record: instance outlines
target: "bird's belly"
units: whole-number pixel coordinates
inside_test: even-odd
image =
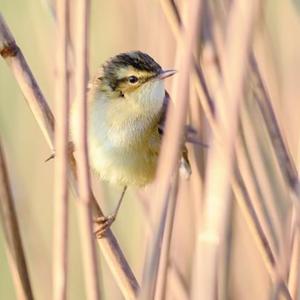
[[[150,182],[154,179],[156,168],[158,155],[145,145],[138,145],[130,147],[113,147],[115,146],[108,147],[107,142],[102,144],[97,141],[90,140],[89,150],[90,152],[90,159],[91,165],[96,172],[102,179],[114,183],[124,185],[134,185],[143,186]]]
[[[134,185],[143,186],[150,182],[154,179],[155,174],[160,143],[160,137],[155,127],[157,120],[153,116],[150,118],[146,115],[137,113],[133,114],[134,108],[130,107],[128,103],[123,107],[119,102],[117,107],[108,109],[102,101],[93,102],[94,106],[90,109],[89,136],[89,149],[91,166],[99,175],[103,179],[115,183],[125,185]],[[124,110],[120,111],[121,107]]]

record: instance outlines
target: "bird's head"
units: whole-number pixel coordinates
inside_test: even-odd
[[[157,62],[147,54],[137,51],[132,51],[134,52],[122,53],[112,58],[103,65],[102,75],[97,79],[101,81],[100,90],[107,94],[108,99],[124,99],[135,102],[138,104],[143,105],[147,110],[147,106],[151,107],[156,104],[161,105],[165,95],[165,89],[163,79],[172,76],[176,72],[173,70],[163,70]]]

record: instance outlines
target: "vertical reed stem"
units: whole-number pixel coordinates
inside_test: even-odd
[[[54,186],[54,224],[53,253],[53,299],[58,300],[64,300],[67,296],[67,263],[68,241],[68,149],[69,117],[69,85],[67,65],[68,32],[69,14],[69,5],[68,0],[62,0],[57,3],[56,11],[57,15],[57,59],[56,70],[57,74],[56,81],[56,90],[55,113],[56,117],[55,138],[55,149]]]
[[[179,55],[176,56],[180,58],[178,80],[174,82],[172,93],[172,99],[176,105],[169,105],[166,123],[166,128],[160,154],[156,182],[157,189],[155,194],[155,198],[157,202],[157,208],[158,222],[154,226],[153,237],[149,240],[154,241],[148,256],[144,273],[144,284],[140,299],[150,299],[154,297],[156,286],[156,280],[158,272],[158,267],[160,260],[160,249],[164,234],[166,211],[168,206],[169,196],[172,181],[175,171],[178,166],[178,160],[181,149],[184,126],[186,121],[188,106],[188,99],[190,72],[192,66],[194,45],[199,29],[199,21],[201,13],[202,4],[202,0],[194,0],[189,3],[188,20],[187,25],[183,33],[184,37],[178,44]],[[171,219],[173,218],[175,212],[173,209]],[[169,230],[173,227],[169,225]]]
[[[77,104],[80,112],[78,118],[79,126],[79,130],[75,139],[75,146],[78,153],[77,157],[78,177],[78,186],[79,196],[78,211],[79,223],[81,234],[81,242],[85,275],[87,299],[92,300],[96,300],[100,299],[99,284],[99,278],[97,266],[97,260],[95,244],[95,239],[93,235],[92,216],[92,210],[91,201],[92,197],[88,156],[87,139],[87,94],[86,96],[88,77],[87,71],[88,51],[88,44],[90,0],[79,0],[77,4],[76,18],[77,30],[77,37],[75,47],[76,66],[75,70],[76,98]]]
[[[10,186],[6,164],[1,144],[1,137],[0,139],[0,209],[1,219],[4,231],[8,256],[17,295],[18,299],[33,300],[33,295],[30,280],[26,263],[25,256],[20,233],[12,192]]]
[[[223,84],[220,91],[216,96],[218,106],[216,115],[217,123],[217,132],[222,133],[216,135],[209,153],[207,170],[205,198],[205,205],[203,215],[203,221],[199,228],[197,239],[193,280],[192,299],[202,299],[211,300],[216,298],[218,294],[217,288],[218,284],[218,271],[221,245],[224,241],[226,226],[228,223],[228,211],[230,204],[230,179],[232,175],[234,160],[233,158],[235,141],[239,116],[239,107],[243,89],[243,82],[248,61],[249,47],[252,36],[253,24],[256,17],[258,5],[257,1],[247,2],[240,0],[232,2],[232,7],[227,29],[227,41],[223,58],[221,62],[223,73]]]

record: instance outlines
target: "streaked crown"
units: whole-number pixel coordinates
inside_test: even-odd
[[[157,76],[162,70],[161,66],[151,57],[147,54],[140,51],[132,51],[134,52],[122,53],[112,58],[103,65],[103,73],[101,77],[105,84],[109,85],[112,90],[116,90],[119,85],[127,81],[130,83],[132,79],[132,84],[135,84],[134,80],[138,79],[142,83],[153,77]],[[129,77],[132,76],[132,78]]]

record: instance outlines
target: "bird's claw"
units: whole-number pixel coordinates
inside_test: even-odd
[[[94,222],[96,225],[96,229],[94,232],[96,236],[97,239],[99,239],[103,238],[106,232],[110,227],[112,225],[116,218],[115,214],[107,216],[102,216],[95,219]]]

